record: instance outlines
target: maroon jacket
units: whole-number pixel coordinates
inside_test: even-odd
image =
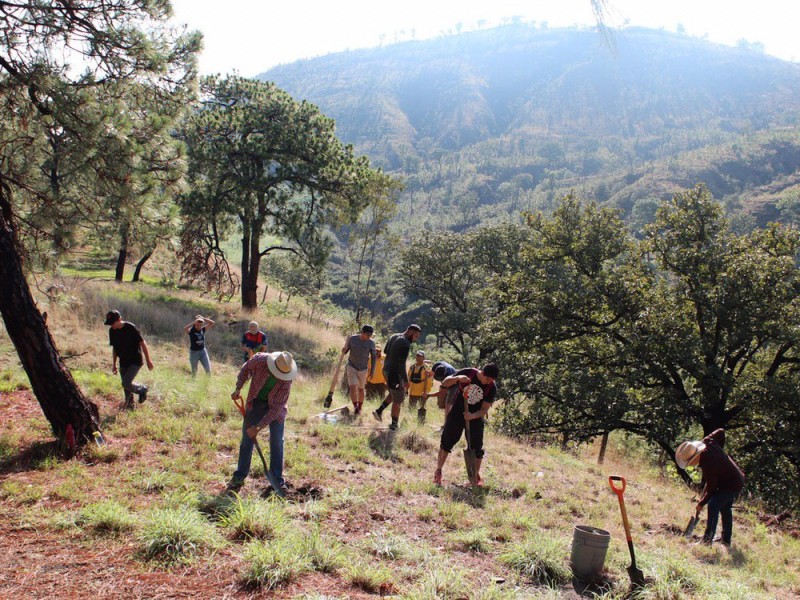
[[[725,432],[721,428],[716,430],[702,440],[706,447],[700,457],[699,465],[702,470],[705,485],[702,498],[699,503],[705,505],[713,494],[719,491],[733,492],[737,493],[741,491],[744,485],[745,477],[743,472],[733,460],[724,452]]]

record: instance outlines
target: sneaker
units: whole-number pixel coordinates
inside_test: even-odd
[[[382,414],[378,410],[374,410],[372,413],[373,416],[377,421],[382,422]]]
[[[139,397],[137,402],[142,403],[146,400],[148,389],[148,387],[143,385],[138,393]]]
[[[389,426],[388,430],[389,429],[391,431],[397,431],[399,428],[399,426],[397,422],[392,422]]]
[[[355,405],[354,408],[354,415],[358,415],[361,414],[362,408],[362,406],[360,405]]]

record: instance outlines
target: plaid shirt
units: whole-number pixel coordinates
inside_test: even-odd
[[[246,414],[252,410],[253,402],[271,375],[268,365],[268,353],[257,353],[243,365],[238,376],[235,391],[240,392],[247,380],[251,380],[246,402],[245,410]],[[284,422],[287,415],[287,407],[292,381],[285,381],[279,379],[268,395],[268,411],[257,425],[258,429],[263,429],[273,421]]]

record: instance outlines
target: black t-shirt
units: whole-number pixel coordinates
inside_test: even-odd
[[[406,364],[411,346],[411,341],[402,333],[398,333],[391,336],[384,347],[385,360],[384,365],[384,372],[387,373],[387,380],[390,375],[406,382],[407,380]]]
[[[190,338],[190,351],[200,351],[205,349],[205,334],[206,328],[204,327],[198,330],[193,325],[189,330],[188,334]]]
[[[466,375],[470,378],[471,383],[467,385],[475,384],[481,387],[483,392],[483,396],[482,400],[468,405],[470,412],[478,412],[481,408],[482,402],[486,402],[493,403],[496,398],[496,386],[494,382],[485,385],[481,383],[478,377],[479,369],[470,368],[466,368],[458,371],[455,376]],[[464,399],[463,390],[468,386],[465,386],[460,389],[458,397],[463,405]]]
[[[144,340],[134,324],[127,322],[123,322],[123,326],[119,329],[109,328],[109,342],[116,352],[119,359],[119,363],[121,367],[133,365],[143,365],[143,358],[139,344]]]

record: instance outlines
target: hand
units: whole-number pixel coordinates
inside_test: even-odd
[[[153,370],[154,366],[153,362],[148,358],[147,361],[147,366],[149,370]]]
[[[465,411],[464,413],[464,417],[465,421],[473,420],[473,417],[470,415],[473,414],[468,411]]]
[[[406,392],[409,388],[409,383],[406,381],[403,382],[403,387]]]
[[[241,397],[240,392],[238,391],[234,391],[231,395],[231,399],[234,400],[240,399]]]
[[[248,428],[247,428],[246,432],[251,439],[255,440],[260,430],[257,426],[253,426]]]
[[[118,370],[116,364],[114,365],[112,365],[112,374],[116,375],[118,372]]]
[[[698,516],[702,513],[703,507],[703,505],[699,503],[696,506],[696,515]]]
[[[422,397],[425,400],[427,400],[429,396],[430,395],[426,392],[423,392]]]

